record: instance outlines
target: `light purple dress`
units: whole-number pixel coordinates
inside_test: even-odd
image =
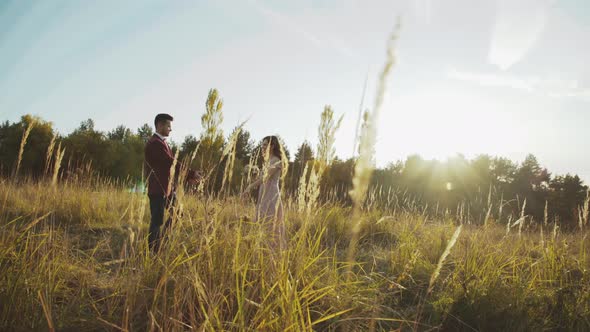
[[[268,222],[272,232],[282,248],[285,240],[285,231],[284,224],[283,207],[279,185],[282,172],[282,162],[277,156],[271,156],[270,159],[264,167],[262,173],[262,180],[259,189],[255,220],[259,222]]]

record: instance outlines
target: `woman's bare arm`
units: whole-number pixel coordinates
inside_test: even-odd
[[[273,175],[281,170],[282,170],[282,163],[280,160],[269,166],[267,173],[268,172],[267,178],[268,177],[275,176]],[[264,175],[261,175],[249,185],[246,188],[242,194],[243,195],[247,193],[252,189],[258,186],[262,183]]]

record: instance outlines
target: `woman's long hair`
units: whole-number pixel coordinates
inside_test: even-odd
[[[271,135],[273,136],[267,136],[263,138],[263,142],[266,141],[270,144],[270,155],[273,155],[282,160],[282,158],[281,147],[280,142],[277,136]],[[262,151],[263,154],[267,153],[265,152],[267,151]]]

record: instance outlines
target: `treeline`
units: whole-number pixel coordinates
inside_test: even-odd
[[[373,172],[367,203],[392,212],[407,210],[417,211],[433,216],[459,218],[462,222],[479,223],[517,221],[520,217],[540,223],[555,222],[563,228],[572,229],[588,222],[587,187],[577,175],[553,175],[537,161],[533,155],[528,155],[521,164],[504,158],[481,155],[471,160],[459,155],[445,161],[427,160],[415,155],[382,168],[378,168]],[[53,151],[63,151],[60,178],[82,178],[96,175],[119,180],[130,185],[141,183],[145,141],[153,135],[153,125],[146,124],[134,130],[121,125],[108,132],[97,131],[91,119],[84,121],[70,134],[63,136],[57,134],[51,123],[37,117],[24,115],[19,122],[11,123],[7,121],[0,125],[0,171],[4,177],[14,176],[17,168],[20,174],[40,178],[54,169],[55,159]],[[258,156],[259,143],[253,141],[249,132],[239,125],[227,138],[219,129],[223,118],[221,113],[222,103],[215,90],[211,89],[202,120],[204,131],[200,137],[187,136],[181,144],[171,143],[173,152],[178,153],[182,161],[194,156],[191,167],[206,171],[209,178],[207,192],[215,195],[224,187],[226,193],[236,193],[240,191],[247,177],[245,166],[260,163]],[[343,204],[350,204],[349,192],[352,188],[355,159],[342,160],[335,158],[329,162],[320,180],[319,202],[337,201]],[[299,185],[303,178],[309,181],[310,172],[305,170],[314,168],[314,148],[304,141],[291,159],[289,151],[285,151],[290,164],[284,180],[284,191],[293,198],[297,198]],[[223,184],[229,158],[226,154],[229,149],[233,154],[230,182]],[[26,145],[21,145],[26,134]]]

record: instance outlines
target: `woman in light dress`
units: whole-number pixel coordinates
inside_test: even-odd
[[[248,186],[242,195],[247,194],[253,188],[259,186],[256,213],[254,220],[258,222],[268,224],[275,239],[280,248],[285,248],[286,241],[282,199],[281,201],[280,183],[283,167],[281,148],[280,142],[276,136],[268,136],[263,139],[261,149],[263,156],[263,166],[262,171],[258,178]]]

